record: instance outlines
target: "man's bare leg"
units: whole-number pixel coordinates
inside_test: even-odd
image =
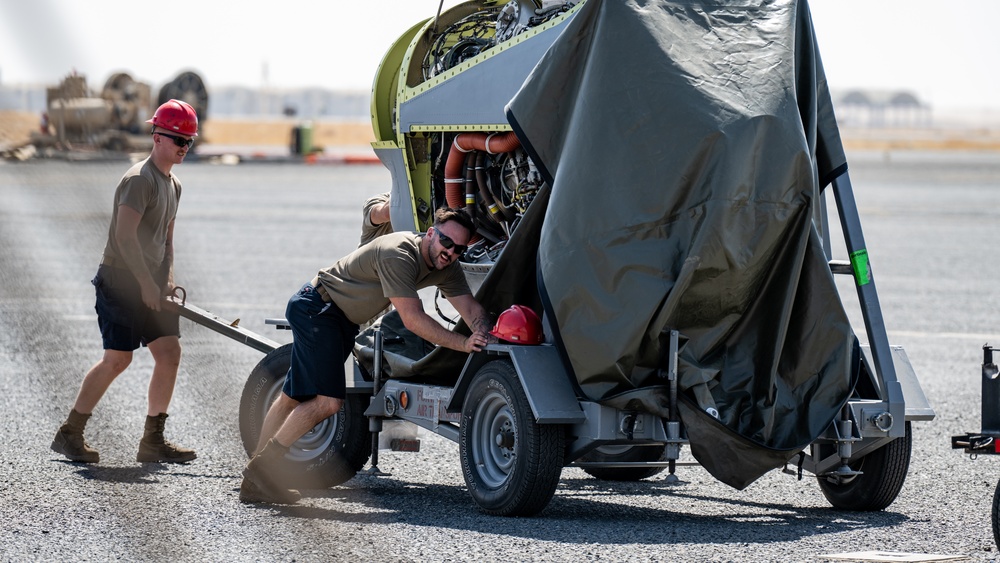
[[[154,360],[154,367],[148,390],[148,416],[156,416],[162,413],[167,413],[175,387],[181,356],[181,347],[177,336],[159,337],[147,344]]]

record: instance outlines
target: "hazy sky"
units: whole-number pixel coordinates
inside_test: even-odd
[[[279,87],[317,86],[326,88],[368,90],[381,57],[394,40],[413,24],[434,15],[440,0],[300,0],[227,2],[220,0],[175,0],[165,3],[136,0],[0,0],[0,81],[4,84],[56,84],[73,69],[87,76],[90,87],[99,91],[111,73],[125,72],[157,89],[186,69],[196,71],[210,87],[236,85]],[[1000,0],[810,0],[811,7],[829,82],[835,88],[909,89],[936,108],[1000,109],[1000,35],[994,28],[1000,17]],[[445,7],[459,3],[454,0],[444,0]]]

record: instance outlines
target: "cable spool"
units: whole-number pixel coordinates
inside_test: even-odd
[[[184,71],[173,80],[163,85],[159,92],[157,106],[173,99],[181,100],[188,103],[195,109],[200,122],[204,122],[207,118],[208,93],[204,83],[199,75],[190,71]]]
[[[143,123],[151,109],[151,93],[149,85],[137,82],[128,73],[115,73],[108,78],[101,93],[101,98],[111,103],[110,128],[138,134],[143,127]]]

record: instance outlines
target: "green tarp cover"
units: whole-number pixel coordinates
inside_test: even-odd
[[[802,1],[700,2],[589,0],[582,6],[506,108],[510,123],[549,183],[532,205],[476,296],[494,317],[514,302],[544,310],[562,353],[586,397],[609,405],[667,415],[666,382],[657,373],[664,365],[665,331],[673,329],[681,334],[679,365],[680,413],[694,457],[719,480],[739,489],[791,458],[827,428],[852,391],[859,360],[858,345],[837,293],[814,221],[818,217],[821,188],[847,169],[806,2]],[[466,355],[439,348],[429,354],[390,313],[381,322],[387,336],[403,335],[403,342],[385,346],[389,376],[451,385],[461,371]],[[356,351],[362,366],[371,367],[371,331],[359,337]]]
[[[835,287],[814,219],[818,217],[822,187],[847,168],[807,5],[804,1],[711,2],[588,0],[537,65],[507,108],[508,119],[552,188],[539,236],[538,261],[541,295],[577,381],[587,397],[618,407],[665,413],[664,381],[656,371],[664,362],[665,329],[680,332],[679,385],[682,392],[682,417],[694,456],[718,479],[740,489],[796,454],[827,427],[852,392],[858,359],[855,337]]]

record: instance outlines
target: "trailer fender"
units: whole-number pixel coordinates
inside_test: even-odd
[[[584,422],[586,418],[570,382],[570,377],[563,364],[556,348],[548,345],[530,346],[490,344],[481,352],[470,355],[463,368],[451,398],[445,409],[449,412],[461,412],[467,391],[480,368],[490,361],[506,358],[511,360],[537,423],[542,424],[572,424]]]
[[[922,390],[915,372],[903,347],[896,345],[890,345],[890,351],[896,379],[901,390],[905,405],[905,420],[916,421],[929,421],[935,419],[935,412]],[[862,344],[861,349],[867,360],[872,361],[872,354],[869,346]]]

